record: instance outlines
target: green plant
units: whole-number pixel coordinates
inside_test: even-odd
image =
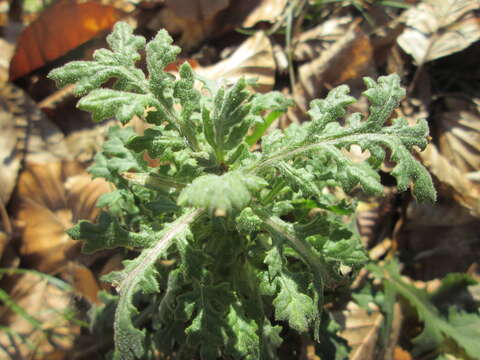
[[[446,359],[448,353],[456,358],[469,359],[480,359],[480,344],[478,340],[480,333],[480,313],[478,303],[471,295],[468,286],[478,286],[478,282],[468,275],[460,273],[449,273],[441,282],[439,287],[431,293],[418,288],[407,282],[401,276],[399,263],[395,260],[390,260],[382,265],[373,263],[369,264],[367,268],[377,280],[381,280],[384,288],[373,296],[370,286],[364,287],[360,293],[352,295],[362,306],[368,307],[368,303],[375,302],[379,304],[386,316],[386,330],[381,337],[388,338],[390,334],[387,328],[391,325],[395,300],[398,294],[407,301],[413,311],[405,311],[405,313],[416,314],[416,319],[424,323],[423,329],[412,339],[413,346],[412,355],[416,358]],[[407,322],[412,320],[406,318]]]
[[[124,262],[124,269],[105,276],[118,290],[118,296],[107,296],[105,308],[97,313],[95,320],[114,312],[114,359],[154,358],[159,352],[189,359],[199,354],[202,359],[274,359],[282,340],[282,327],[301,333],[311,331],[317,340],[325,334],[318,329],[328,327],[329,319],[321,314],[325,296],[333,296],[335,290],[349,283],[349,272],[361,268],[367,259],[351,224],[342,220],[354,211],[355,203],[347,198],[340,200],[333,194],[339,189],[348,192],[358,187],[371,194],[380,194],[383,188],[377,170],[388,152],[396,165],[391,173],[402,191],[411,186],[416,199],[434,201],[435,193],[430,176],[410,152],[414,147],[425,148],[429,128],[424,120],[410,127],[405,119],[397,118],[389,126],[385,124],[405,93],[396,75],[380,77],[378,82],[365,77],[367,89],[364,93],[371,103],[369,117],[352,113],[342,126],[337,120],[346,115],[346,107],[355,101],[346,85],[332,89],[325,100],[315,100],[311,103],[310,122],[291,126],[283,132],[275,130],[261,138],[261,151],[250,151],[246,139],[250,129],[265,129],[264,121],[285,111],[290,104],[279,92],[251,95],[243,78],[231,85],[199,78],[186,63],[179,68],[179,77],[163,71],[180,50],[164,30],[146,45],[147,76],[135,66],[146,39],[134,35],[126,23],[118,23],[107,39],[112,50],[96,50],[93,61],[75,61],[51,72],[49,76],[61,86],[76,82],[75,92],[83,97],[78,104],[79,108],[92,112],[95,121],[115,117],[125,124],[136,115],[152,125],[140,136],[129,127],[112,127],[102,151],[97,154],[90,172],[97,177],[104,177],[115,185],[116,190],[102,197],[98,205],[109,208],[99,216],[97,224],[82,221],[69,231],[71,238],[86,240],[84,251],[89,252],[119,247],[130,249],[135,256]],[[346,150],[354,143],[370,153],[368,160],[360,163],[353,161]],[[161,165],[150,168],[144,158],[145,151]],[[100,87],[111,78],[116,79],[111,89]]]

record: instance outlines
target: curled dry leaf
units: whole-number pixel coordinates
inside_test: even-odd
[[[413,57],[415,61],[418,65],[458,52],[466,48],[476,41],[480,39],[480,18],[477,12],[479,5],[478,0],[427,0],[420,3],[415,7],[409,9],[405,15],[406,19],[406,28],[397,40],[402,49]]]
[[[274,84],[276,67],[272,47],[270,41],[263,31],[259,31],[242,43],[240,47],[226,59],[211,66],[196,69],[196,72],[205,77],[211,79],[225,79],[228,81],[235,81],[241,77],[250,78],[257,78],[257,85],[255,89],[259,92],[266,92],[272,90]]]
[[[38,163],[68,158],[69,154],[68,150],[64,142],[64,137],[60,130],[51,122],[47,118],[37,107],[34,101],[21,89],[11,84],[6,84],[0,87],[0,110],[4,111],[13,115],[13,119],[15,124],[17,145],[16,146],[22,161]]]
[[[13,288],[9,291],[9,295],[14,302],[25,310],[34,320],[29,321],[25,318],[15,313],[8,308],[0,308],[0,322],[7,327],[9,331],[0,331],[0,354],[7,354],[7,359],[65,359],[73,347],[75,339],[80,333],[80,326],[71,320],[71,314],[67,315],[70,306],[71,294],[44,280],[32,273],[26,273],[18,277]]]
[[[103,31],[108,30],[125,14],[112,6],[106,6],[94,1],[80,2],[61,0],[42,12],[40,16],[25,29],[21,35],[13,58],[10,67],[10,79],[13,80],[26,74],[42,66],[84,43]]]
[[[480,167],[480,101],[477,105],[467,100],[456,98],[447,98],[445,101],[446,110],[442,109],[435,121],[439,127],[439,147],[442,154],[446,157],[462,172],[467,172],[478,171]]]
[[[50,273],[56,273],[67,263],[68,257],[66,253],[77,247],[78,243],[70,238],[64,231],[71,227],[81,219],[95,220],[99,210],[95,205],[99,195],[109,191],[109,185],[102,179],[92,179],[78,163],[70,161],[63,161],[44,164],[29,164],[19,177],[18,186],[13,202],[15,206],[15,218],[22,225],[21,232],[21,238],[18,245],[20,254],[28,265],[40,271]]]
[[[353,94],[355,95],[356,90],[362,88],[361,80],[362,76],[368,76],[375,77],[375,70],[373,58],[373,49],[369,37],[361,29],[358,22],[351,24],[345,35],[322,53],[320,57],[299,67],[299,78],[297,84],[295,84],[295,100],[301,111],[305,112],[311,99],[323,97],[326,91],[332,87],[344,83],[351,85]],[[304,116],[298,113],[289,112],[289,116],[296,117],[297,121]]]
[[[69,154],[63,142],[63,135],[38,109],[33,101],[20,89],[10,84],[6,84],[0,87],[0,171],[0,182],[2,186],[0,190],[0,199],[7,204],[13,190],[22,161],[29,162],[41,162],[63,157]]]
[[[350,353],[349,359],[356,360],[373,360],[374,358],[379,331],[384,318],[378,308],[368,311],[360,307],[353,302],[349,302],[345,310],[341,312],[333,312],[334,319],[344,328],[339,335],[347,340],[349,345],[352,349]]]
[[[423,163],[434,177],[440,182],[443,195],[449,195],[469,211],[472,216],[480,217],[480,187],[468,179],[463,172],[453,165],[451,163],[448,159],[441,155],[437,149],[433,144],[429,144],[423,152],[419,153],[419,155]]]
[[[331,46],[331,44],[340,39],[344,36],[353,20],[351,16],[346,16],[342,17],[334,17],[323,22],[317,26],[309,30],[299,33],[297,37],[294,40],[294,51],[293,53],[295,61],[310,61],[317,58],[327,49]]]

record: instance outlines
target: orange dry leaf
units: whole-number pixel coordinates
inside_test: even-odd
[[[68,259],[67,253],[71,252],[73,248],[78,246],[77,242],[72,240],[64,231],[71,227],[81,219],[95,220],[99,210],[95,205],[99,195],[109,191],[109,185],[102,179],[93,180],[77,162],[67,161],[43,164],[28,164],[26,169],[19,177],[17,192],[13,201],[16,206],[15,217],[21,226],[21,238],[18,245],[20,254],[28,266],[32,267],[42,272],[53,273],[59,272],[66,264]]]
[[[16,51],[10,66],[10,80],[13,80],[41,67],[91,39],[102,31],[108,30],[123,16],[123,12],[111,6],[107,6],[94,2],[77,3],[73,1],[62,0],[47,9],[32,23],[23,31],[18,42]]]

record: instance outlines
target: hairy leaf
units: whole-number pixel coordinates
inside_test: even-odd
[[[136,358],[141,358],[145,352],[144,344],[145,338],[145,331],[140,330],[135,327],[132,321],[132,317],[136,312],[135,307],[132,302],[133,296],[138,289],[146,293],[154,293],[158,292],[158,285],[156,277],[155,263],[160,256],[165,253],[175,239],[175,238],[188,236],[190,224],[194,221],[202,214],[202,210],[194,210],[180,217],[171,224],[166,224],[164,228],[160,233],[155,235],[154,243],[151,247],[144,249],[136,259],[125,262],[125,268],[119,272],[111,273],[104,279],[113,282],[119,287],[119,300],[115,314],[114,330],[115,336],[115,354],[114,358],[125,360],[132,360]]]
[[[83,250],[87,253],[92,253],[96,251],[115,248],[120,246],[127,247],[137,247],[141,248],[149,246],[153,240],[152,232],[145,230],[139,233],[134,233],[127,231],[120,226],[117,219],[108,213],[102,212],[99,217],[97,224],[93,224],[88,221],[83,220],[67,231],[69,236],[76,240],[86,240]]]
[[[257,176],[235,171],[220,176],[211,174],[202,176],[196,179],[182,191],[178,199],[178,205],[191,206],[208,209],[210,213],[220,215],[230,213],[233,209],[241,211],[249,204],[252,199],[252,192],[256,192],[268,184],[263,179]]]
[[[96,51],[93,56],[94,61],[74,61],[50,72],[49,77],[56,81],[60,87],[76,83],[75,92],[78,95],[84,95],[100,86],[111,78],[115,78],[122,82],[122,85],[130,91],[145,93],[147,88],[147,83],[144,73],[139,69],[135,68],[135,62],[140,59],[139,49],[145,46],[145,38],[133,35],[132,28],[125,23],[120,22],[115,25],[112,33],[106,38],[113,51],[102,49]]]

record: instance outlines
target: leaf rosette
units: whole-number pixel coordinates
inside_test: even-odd
[[[353,113],[340,125],[347,112],[347,107],[355,101],[346,85],[333,89],[325,99],[312,101],[309,122],[265,135],[267,128],[293,103],[278,92],[251,94],[246,85],[253,83],[243,78],[231,85],[209,81],[196,75],[188,63],[182,65],[177,76],[164,71],[180,51],[166,31],[161,31],[148,43],[124,23],[117,23],[107,40],[112,50],[97,50],[92,61],[73,62],[51,72],[49,76],[61,86],[75,83],[80,108],[91,112],[95,121],[115,117],[124,125],[136,116],[153,125],[141,135],[128,126],[111,128],[103,149],[97,155],[90,171],[95,177],[105,177],[116,189],[101,199],[99,203],[107,208],[95,224],[81,222],[68,232],[73,238],[85,240],[87,252],[124,246],[133,258],[125,261],[123,270],[108,275],[105,279],[114,283],[119,291],[114,318],[114,358],[131,360],[159,352],[190,358],[214,359],[229,357],[235,359],[276,359],[283,326],[300,333],[312,331],[315,339],[319,340],[324,295],[347,280],[341,268],[359,269],[367,261],[354,229],[342,222],[342,216],[354,213],[354,203],[337,199],[329,190],[336,187],[349,192],[358,186],[368,193],[381,194],[383,189],[377,170],[388,152],[395,166],[392,172],[401,191],[411,187],[418,200],[435,200],[435,193],[430,176],[411,153],[426,146],[428,128],[424,119],[412,127],[402,118],[387,124],[392,112],[405,94],[396,75],[380,77],[377,82],[367,77],[365,94],[371,105],[368,117]],[[366,162],[356,163],[345,153],[354,144],[370,154]],[[148,75],[135,66],[145,48]],[[251,151],[251,146],[261,140],[261,150]],[[150,167],[145,159],[146,153],[156,163]],[[113,88],[101,87],[113,78]]]

